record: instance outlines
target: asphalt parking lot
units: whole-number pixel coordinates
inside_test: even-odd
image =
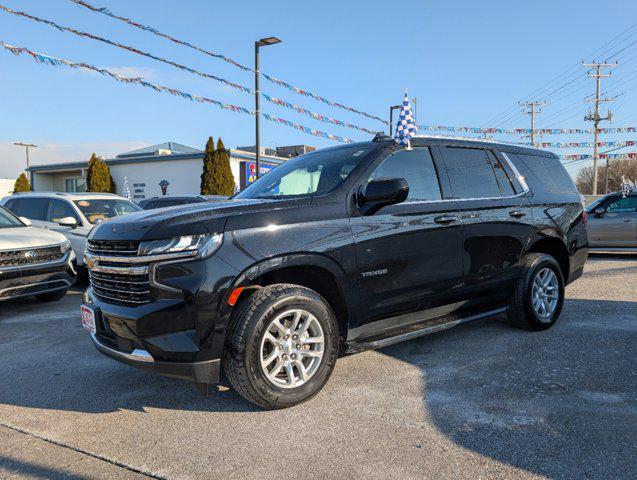
[[[341,358],[325,390],[310,402],[284,411],[261,411],[224,386],[203,398],[187,383],[143,373],[97,354],[79,323],[80,288],[52,306],[25,300],[0,304],[0,478],[334,478],[635,478],[637,470],[637,256],[602,256],[590,258],[584,277],[567,288],[567,301],[558,324],[548,332],[530,333],[510,328],[503,317],[485,320],[392,347]]]

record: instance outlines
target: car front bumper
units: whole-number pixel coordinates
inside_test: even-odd
[[[0,301],[42,294],[67,289],[76,282],[76,274],[73,264],[75,256],[71,250],[60,259],[55,261],[29,265],[8,267],[0,267]]]
[[[101,342],[97,335],[91,334],[92,341],[98,351],[111,358],[118,361],[137,368],[152,371],[162,375],[205,384],[218,383],[220,374],[220,359],[212,359],[203,361],[191,362],[176,362],[155,360],[146,350],[140,349],[135,349],[130,353],[123,352],[109,346]]]

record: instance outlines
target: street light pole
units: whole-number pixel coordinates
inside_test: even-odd
[[[395,106],[390,106],[389,113],[389,124],[390,122],[389,129],[389,136],[392,137],[393,127],[393,111],[396,110],[400,110],[402,107],[402,105],[393,105]]]
[[[26,155],[26,162],[27,170],[28,172],[30,166],[29,161],[29,148],[37,148],[37,145],[33,144],[29,144],[21,142],[14,142],[14,145],[18,146],[22,146],[25,147]]]
[[[259,47],[271,45],[282,42],[281,40],[275,37],[267,37],[255,42],[255,66],[254,70],[255,74],[255,147],[256,175],[257,179],[260,178],[260,97],[259,80],[260,75],[259,66]]]

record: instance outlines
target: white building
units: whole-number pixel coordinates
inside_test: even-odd
[[[5,196],[10,195],[13,191],[15,184],[16,179],[0,179],[0,199]]]
[[[114,159],[105,159],[116,186],[118,195],[123,193],[124,179],[126,177],[134,201],[166,194],[171,195],[200,194],[200,177],[202,172],[204,152],[172,141],[117,155]],[[86,190],[86,174],[89,160],[85,162],[63,163],[32,166],[29,170],[32,190],[39,191],[80,192]],[[229,148],[230,165],[237,189],[241,189],[254,180],[256,169],[254,153]],[[288,159],[269,155],[261,155],[261,173],[266,172]],[[166,191],[162,193],[162,185],[166,185]]]

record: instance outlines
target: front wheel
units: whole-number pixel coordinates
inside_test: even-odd
[[[306,401],[319,392],[327,381],[333,369],[338,353],[338,326],[333,312],[328,303],[316,292],[304,287],[288,284],[276,284],[258,290],[239,305],[232,315],[229,326],[223,362],[226,375],[232,387],[246,399],[265,408],[284,408]]]
[[[531,253],[526,256],[523,262],[521,274],[514,292],[510,300],[508,315],[511,322],[520,328],[537,331],[549,329],[556,321],[560,314],[564,300],[564,281],[560,266],[551,255],[536,253]]]

